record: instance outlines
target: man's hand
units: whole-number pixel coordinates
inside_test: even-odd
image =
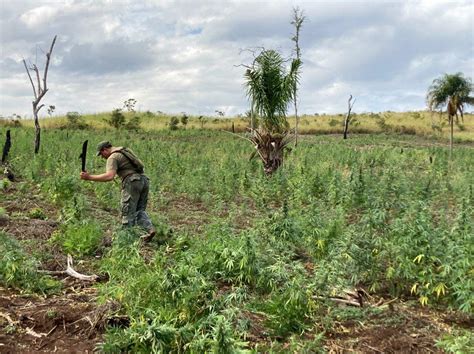
[[[105,182],[112,181],[116,175],[116,171],[115,170],[111,170],[105,173],[96,175],[92,175],[87,172],[81,172],[80,174],[80,178],[84,180],[88,180],[98,182]]]
[[[84,180],[90,180],[90,174],[87,172],[81,172],[80,174],[80,178]]]

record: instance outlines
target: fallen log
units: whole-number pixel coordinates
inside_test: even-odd
[[[94,274],[92,275],[85,275],[78,272],[73,268],[73,259],[72,257],[69,253],[67,256],[67,265],[66,270],[62,271],[60,271],[38,270],[38,272],[45,274],[52,275],[68,275],[74,278],[85,281],[97,281],[99,278],[99,276]]]
[[[329,300],[333,301],[337,303],[358,307],[362,307],[361,303],[357,301],[341,299],[341,298],[330,297],[314,296],[313,298],[321,300]]]

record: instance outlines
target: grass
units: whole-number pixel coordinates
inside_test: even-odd
[[[438,138],[447,141],[449,137],[449,130],[446,114],[432,113],[425,111],[417,111],[413,112],[386,112],[353,114],[352,122],[348,134],[367,134],[390,133],[414,135]],[[305,115],[300,116],[299,133],[304,134],[342,134],[344,114],[326,115]],[[236,132],[244,132],[250,124],[249,118],[235,117],[223,118],[190,116],[187,125],[178,124],[178,129],[197,129],[224,130],[231,131],[233,125]],[[164,114],[156,114],[149,112],[140,112],[136,113],[125,113],[127,120],[135,116],[140,117],[141,127],[144,131],[153,131],[169,129],[169,123],[173,116]],[[463,122],[455,126],[454,139],[459,142],[474,142],[474,120],[472,114],[466,114]],[[111,112],[83,115],[81,121],[96,129],[107,129],[111,127],[105,120],[110,118]],[[41,120],[41,124],[45,129],[65,127],[68,121],[65,117],[58,116],[53,118],[45,118]],[[33,120],[21,120],[22,124],[27,127],[34,127]],[[294,117],[289,117],[290,126],[294,127]],[[182,115],[174,115],[179,119]]]

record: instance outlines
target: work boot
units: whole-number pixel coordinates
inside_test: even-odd
[[[149,233],[143,236],[141,236],[141,240],[145,243],[149,243],[154,237],[156,235],[156,231],[153,227],[149,232]]]

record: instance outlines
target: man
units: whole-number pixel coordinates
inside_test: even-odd
[[[121,199],[121,204],[122,226],[129,227],[136,225],[143,227],[148,232],[147,235],[141,237],[143,241],[148,242],[155,236],[156,232],[148,215],[145,210],[147,205],[149,188],[149,178],[143,174],[143,164],[134,154],[131,150],[123,147],[115,147],[108,141],[103,141],[98,144],[97,149],[97,155],[107,160],[106,165],[106,172],[102,174],[92,175],[87,172],[81,172],[80,179],[98,182],[105,182],[112,181],[117,174],[122,180]]]

